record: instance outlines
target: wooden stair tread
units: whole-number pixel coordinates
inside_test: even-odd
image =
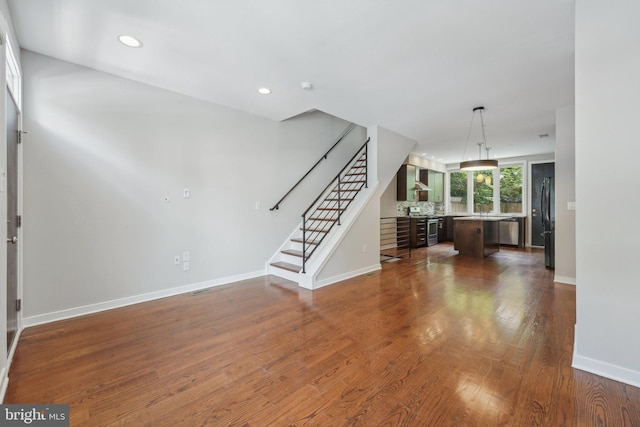
[[[327,229],[308,229],[305,231],[309,232],[314,233],[327,233],[331,230]],[[300,230],[303,230],[303,228],[300,228]]]
[[[298,273],[302,270],[301,266],[296,265],[280,261],[276,262],[274,262],[270,264],[271,266]]]
[[[284,249],[286,250],[281,250],[281,253],[288,255],[299,257],[301,257],[302,259],[303,253],[303,252],[299,250],[289,249]]]
[[[328,211],[336,211],[340,210],[343,211],[347,209],[343,207],[340,208],[336,208],[320,207],[315,210]]]
[[[307,240],[306,243],[306,245],[317,245],[321,242],[317,240]],[[303,239],[301,238],[294,238],[290,240],[293,242],[299,243],[303,243]]]
[[[339,201],[348,202],[353,200],[353,198],[339,198],[341,199],[335,198],[328,198],[324,200],[327,201]]]
[[[309,221],[318,221],[329,222],[333,222],[337,221],[337,218],[310,218],[306,220]]]

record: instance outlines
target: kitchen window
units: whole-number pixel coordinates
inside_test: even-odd
[[[466,172],[455,171],[449,173],[449,187],[450,191],[449,200],[449,211],[452,213],[467,213],[467,193],[468,181]]]
[[[482,171],[473,171],[473,184],[474,188],[473,195],[474,200],[473,207],[474,205],[473,213],[480,214],[486,214],[494,211],[494,186],[493,170],[486,170]]]
[[[524,178],[523,174],[524,163],[501,165],[498,169],[469,172],[456,170],[448,172],[449,188],[448,213],[455,214],[487,214],[491,213],[514,214],[524,214],[523,198]]]
[[[523,196],[523,167],[519,165],[517,166],[500,167],[500,183],[499,187],[500,197],[500,213],[523,213],[523,206],[522,202]]]

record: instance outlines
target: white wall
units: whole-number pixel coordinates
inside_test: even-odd
[[[382,194],[380,198],[380,213],[381,217],[393,217],[397,216],[397,178],[398,177],[394,176],[389,184]]]
[[[25,129],[30,132],[25,143],[25,224],[24,305],[27,325],[130,302],[140,295],[153,297],[177,288],[208,285],[264,273],[265,262],[300,219],[300,214],[366,139],[366,130],[358,127],[275,213],[268,210],[332,144],[348,123],[319,111],[279,123],[25,51],[21,55],[25,77]],[[172,260],[186,250],[191,252],[191,269],[186,272]],[[182,198],[185,187],[192,191],[189,199]]]
[[[575,154],[576,168],[576,243],[577,317],[575,351],[573,366],[640,386],[640,341],[638,330],[640,323],[640,287],[637,270],[640,229],[636,226],[639,205],[637,187],[640,152],[640,103],[640,48],[640,26],[638,22],[640,3],[626,0],[577,0],[576,5],[576,97],[575,102],[576,140]]]
[[[555,231],[555,281],[571,284],[575,284],[576,267],[575,228],[575,210],[569,210],[568,203],[575,202],[575,107],[571,105],[557,109],[556,114],[555,191]]]

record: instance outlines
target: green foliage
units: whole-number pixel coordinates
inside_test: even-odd
[[[522,203],[522,198],[523,172],[521,166],[514,166],[500,169],[500,203]]]
[[[461,203],[466,203],[467,193],[467,176],[466,172],[451,172],[450,177],[450,195],[453,197],[462,197]]]
[[[493,184],[487,184],[483,181],[479,183],[476,181],[478,174],[482,173],[485,177],[490,175],[493,181],[493,173],[489,170],[484,171],[475,171],[473,175],[474,183],[474,203],[477,205],[493,205]]]

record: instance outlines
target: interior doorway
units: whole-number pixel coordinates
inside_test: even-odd
[[[18,154],[19,132],[19,110],[7,86],[6,91],[6,107],[7,159],[7,175],[6,179],[7,191],[7,349],[10,349],[18,329],[18,313],[19,309],[18,290],[18,228],[19,224],[18,209]]]

